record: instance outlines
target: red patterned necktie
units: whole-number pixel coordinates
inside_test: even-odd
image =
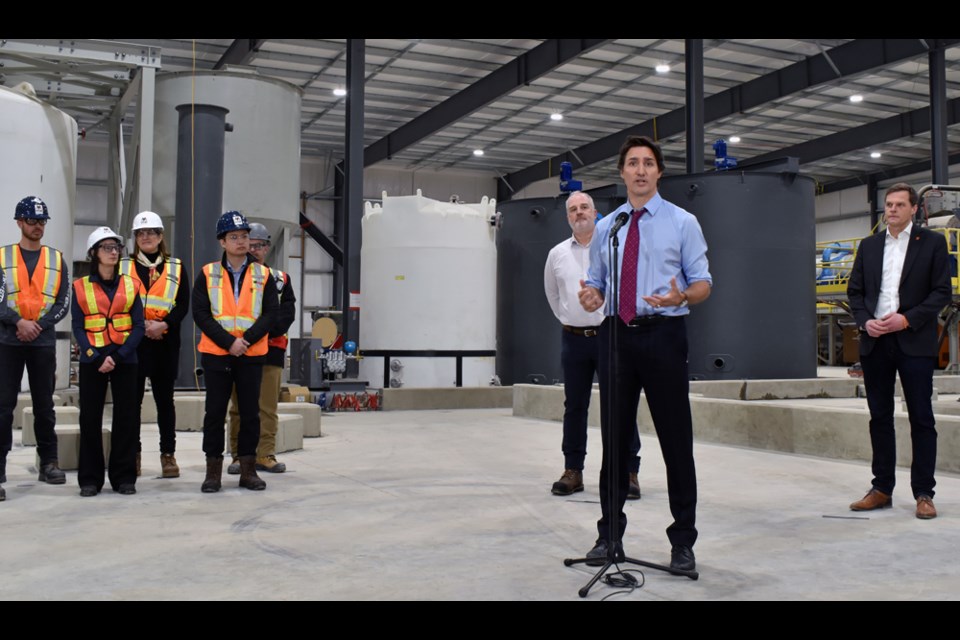
[[[619,294],[619,315],[625,324],[629,324],[636,315],[637,301],[637,276],[640,238],[639,229],[639,219],[648,211],[644,208],[638,211],[631,212],[631,218],[623,254]]]

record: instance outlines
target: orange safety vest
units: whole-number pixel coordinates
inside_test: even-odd
[[[109,344],[123,345],[129,336],[133,325],[130,310],[135,302],[140,287],[139,283],[128,276],[119,275],[120,280],[112,301],[108,297],[100,284],[91,280],[90,276],[77,279],[73,284],[75,298],[84,315],[84,328],[89,342],[93,347],[101,348]]]
[[[130,258],[123,258],[119,264],[120,273],[131,277],[141,284],[140,292],[144,310],[145,320],[161,321],[169,314],[175,305],[182,272],[182,263],[179,259],[169,258],[164,262],[163,275],[148,287],[140,279],[135,266],[134,260]]]
[[[45,245],[41,246],[40,255],[32,277],[28,273],[19,244],[0,247],[0,267],[5,271],[8,306],[25,319],[36,321],[49,312],[56,302],[56,297],[61,285],[62,271],[62,256],[60,252]]]
[[[268,338],[268,346],[281,349],[286,350],[288,343],[288,338],[286,334],[282,336]],[[280,270],[271,268],[270,270],[277,282],[278,296],[282,293],[283,288],[286,283],[286,274]]]
[[[252,263],[247,266],[247,271],[241,285],[239,300],[235,301],[231,275],[220,262],[204,265],[203,270],[206,279],[207,291],[211,306],[211,315],[227,332],[236,337],[242,338],[245,331],[251,328],[261,314],[264,290],[270,272],[267,268],[257,263]],[[202,332],[198,348],[199,352],[217,355],[229,355],[229,351],[222,348]],[[250,356],[261,356],[268,352],[268,338],[265,334],[260,340],[250,346],[245,355]]]

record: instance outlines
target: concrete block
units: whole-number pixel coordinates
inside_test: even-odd
[[[314,437],[321,437],[321,422],[322,412],[318,404],[304,402],[295,402],[291,403],[278,403],[278,414],[294,414],[302,416],[303,420],[303,437],[307,438]]]
[[[853,378],[818,378],[816,379],[758,380],[741,381],[745,385],[739,400],[763,400],[786,399],[819,398],[840,398],[857,397],[857,388],[861,381]]]
[[[933,402],[933,408],[935,415],[956,415],[960,416],[960,402],[953,400],[938,400]],[[906,411],[905,404],[902,406],[902,410]]]
[[[175,408],[177,417],[176,428],[177,431],[202,431],[204,414],[205,400],[205,395],[182,395],[178,393],[174,395]]]
[[[59,389],[56,391],[57,395],[61,400],[61,404],[65,406],[79,406],[79,387],[68,387],[70,388]]]
[[[278,416],[278,429],[276,439],[276,453],[280,453],[290,451],[303,449],[303,439],[304,435],[303,416],[296,414],[283,414]]]
[[[746,381],[740,380],[696,380],[690,382],[690,393],[702,395],[704,397],[732,399],[742,399]]]
[[[26,408],[23,414],[24,419],[21,437],[21,444],[24,446],[35,446],[37,442],[34,428],[33,407],[31,406]],[[79,425],[79,408],[75,407],[59,406],[55,406],[54,409],[56,417],[56,426],[65,425]]]
[[[55,428],[58,440],[58,463],[60,468],[65,471],[78,469],[80,440],[80,429],[78,425],[58,425]],[[102,430],[102,437],[105,461],[109,460],[110,448],[110,430],[104,426]],[[40,462],[39,455],[35,455],[35,465],[39,470]]]
[[[383,389],[383,410],[463,409],[470,408],[508,408],[512,406],[513,394],[511,387],[507,387],[413,388]]]

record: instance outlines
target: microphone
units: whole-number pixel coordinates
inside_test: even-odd
[[[623,226],[627,224],[630,216],[630,212],[623,211],[617,215],[614,225],[611,228],[608,238],[613,238]]]

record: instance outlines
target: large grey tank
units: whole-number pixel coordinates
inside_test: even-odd
[[[692,309],[688,318],[689,372],[692,379],[763,379],[816,377],[816,328],[814,180],[797,174],[795,161],[770,170],[717,172],[662,178],[659,190],[663,197],[697,216],[708,245],[708,257],[714,284],[710,299]]]
[[[543,272],[547,256],[551,248],[572,233],[567,221],[565,208],[567,193],[556,197],[530,198],[498,203],[498,210],[502,215],[502,226],[497,235],[497,374],[504,385],[529,382],[550,384],[563,381],[560,358],[561,326],[550,309],[544,293]],[[619,206],[626,199],[622,186],[588,190],[600,214],[605,214]]]

